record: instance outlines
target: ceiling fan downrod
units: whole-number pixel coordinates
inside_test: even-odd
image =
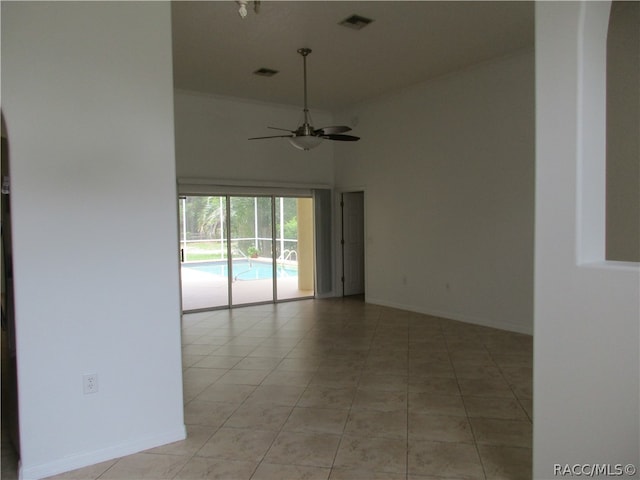
[[[303,57],[303,71],[304,101],[303,105],[304,121],[302,126],[298,130],[297,135],[313,135],[313,129],[310,123],[310,117],[308,107],[307,82],[307,56],[313,51],[308,48],[300,48],[296,51]]]

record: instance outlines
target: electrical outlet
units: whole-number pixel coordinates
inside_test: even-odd
[[[83,375],[83,392],[86,396],[86,394],[92,394],[98,392],[98,375],[95,373]]]

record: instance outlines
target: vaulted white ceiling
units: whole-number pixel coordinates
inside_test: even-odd
[[[333,111],[496,57],[503,56],[522,49],[533,48],[534,34],[533,2],[425,1],[262,1],[256,14],[253,9],[254,2],[249,2],[247,18],[243,19],[238,15],[238,3],[227,1],[174,2],[172,6],[173,28],[174,82],[176,88],[275,103],[301,105],[303,99],[302,60],[296,51],[302,46],[314,50],[308,58],[309,104],[310,109]],[[375,20],[362,30],[350,29],[337,24],[354,13]],[[279,70],[274,77],[262,77],[252,73],[262,67]]]

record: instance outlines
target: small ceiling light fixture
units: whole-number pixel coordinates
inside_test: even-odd
[[[239,6],[238,14],[239,14],[242,19],[246,18],[246,17],[248,13],[247,6],[249,2],[248,0],[236,0],[236,2]],[[254,6],[254,11],[257,15],[258,14],[260,9],[260,0],[256,0],[253,2]]]
[[[340,25],[356,30],[360,30],[368,25],[374,21],[374,20],[355,14],[354,14],[339,22],[339,26]]]

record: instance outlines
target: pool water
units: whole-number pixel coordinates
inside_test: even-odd
[[[241,260],[243,261],[233,261],[232,270],[234,280],[256,280],[271,279],[273,274],[272,264],[253,261]],[[228,264],[225,260],[224,262],[212,262],[192,264],[183,264],[184,267],[210,274],[228,278]],[[279,265],[277,268],[277,278],[297,277],[297,269],[292,267]]]

